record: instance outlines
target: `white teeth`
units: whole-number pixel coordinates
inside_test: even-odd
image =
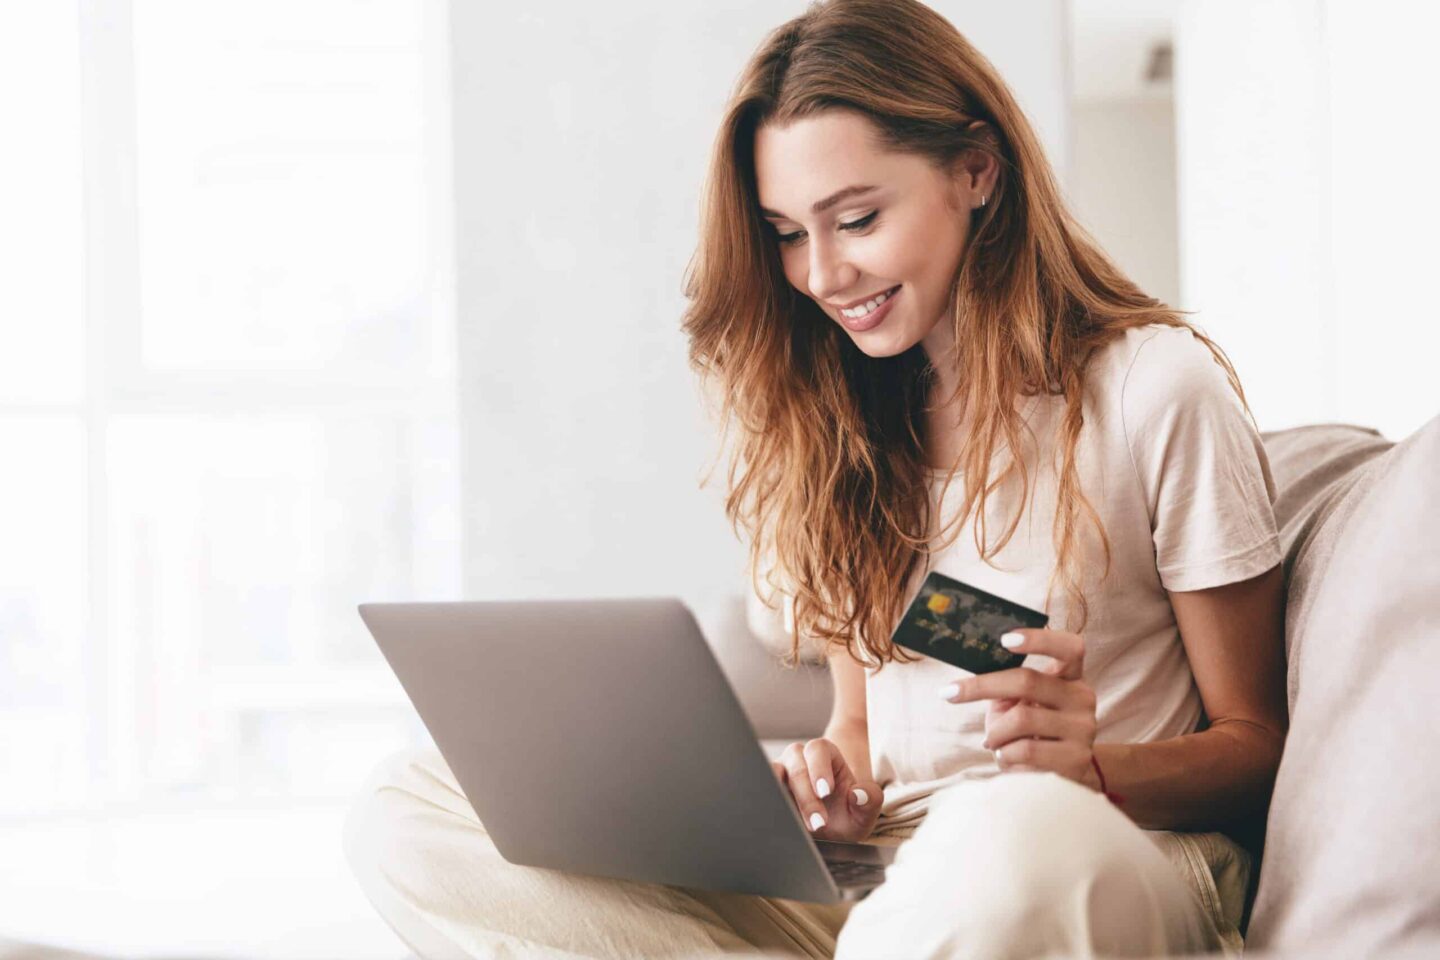
[[[848,318],[860,318],[865,316],[876,309],[888,299],[891,294],[887,293],[882,293],[875,298],[863,304],[852,309],[842,309],[840,312]]]

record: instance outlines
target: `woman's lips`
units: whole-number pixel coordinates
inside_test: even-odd
[[[903,288],[897,287],[892,289],[884,303],[875,310],[863,317],[857,318],[846,317],[842,313],[839,317],[841,323],[849,330],[853,332],[863,332],[873,329],[883,321],[890,311],[893,303]]]

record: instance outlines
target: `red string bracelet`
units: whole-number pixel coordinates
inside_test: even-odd
[[[1092,751],[1092,765],[1100,782],[1100,792],[1116,806],[1120,806],[1124,804],[1125,800],[1123,796],[1108,791],[1104,775],[1096,757]]]

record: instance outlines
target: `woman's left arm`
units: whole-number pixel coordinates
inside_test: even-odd
[[[1262,575],[1220,587],[1169,594],[1181,636],[1210,725],[1206,730],[1162,741],[1135,744],[1095,743],[1095,696],[1083,676],[1083,638],[1077,634],[1041,629],[1020,630],[1023,640],[1015,652],[1045,654],[1052,660],[1045,669],[1022,667],[961,680],[952,702],[993,699],[986,735],[1002,769],[1051,770],[1100,790],[1100,782],[1091,763],[1091,753],[1103,772],[1109,793],[1124,797],[1122,809],[1143,829],[1214,830],[1240,819],[1263,814],[1269,801],[1287,727],[1284,650],[1284,566],[1278,565]]]
[[[1243,818],[1263,816],[1269,802],[1288,725],[1284,647],[1285,598],[1283,564],[1257,577],[1214,588],[1169,594],[1179,630],[1210,725],[1203,731],[1163,741],[1135,744],[1097,743],[1093,749],[1109,790],[1126,798],[1122,808],[1139,826],[1150,829],[1193,830],[1213,829]],[[1099,789],[1093,774],[1086,782]]]

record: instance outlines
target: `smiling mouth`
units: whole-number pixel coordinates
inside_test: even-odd
[[[841,315],[849,319],[859,320],[879,309],[887,300],[898,292],[901,285],[897,285],[851,307],[837,308]],[[865,312],[856,312],[869,303],[874,302],[879,298],[884,298],[872,309]]]
[[[845,312],[841,312],[838,318],[839,322],[850,331],[856,333],[862,333],[873,329],[883,323],[893,308],[893,302],[903,288],[903,284],[892,289],[874,309],[860,315],[850,315]]]

